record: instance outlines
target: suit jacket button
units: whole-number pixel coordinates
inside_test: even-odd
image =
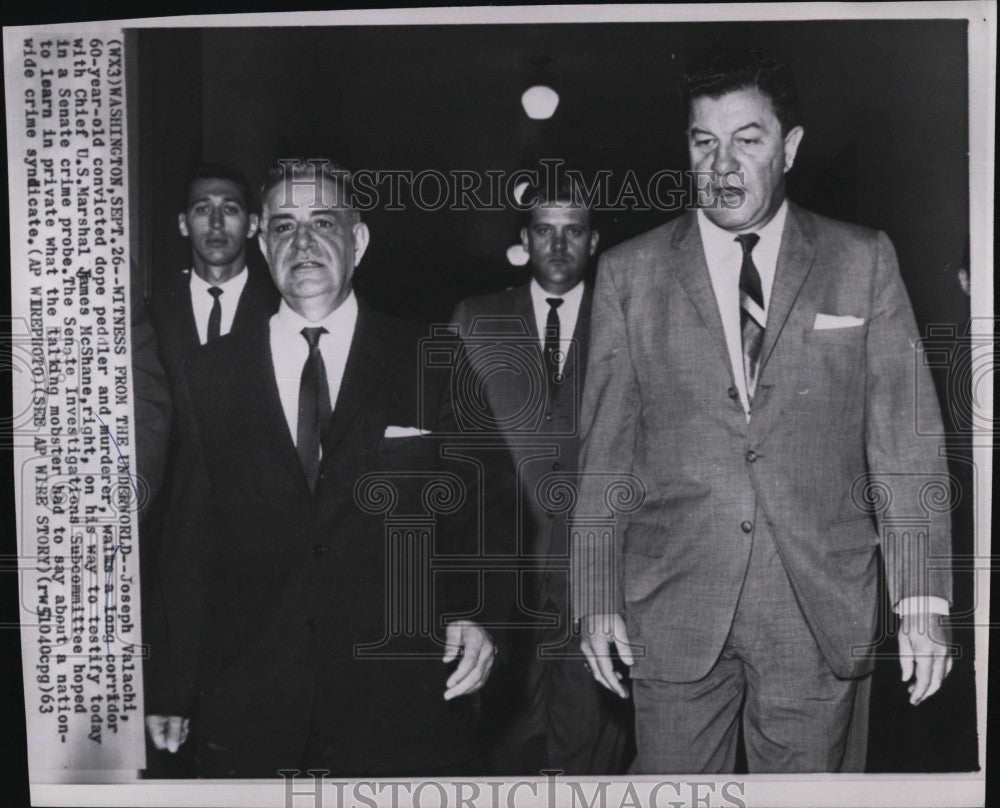
[[[553,471],[557,471],[561,469],[561,463],[557,461],[552,464],[552,469]]]
[[[316,624],[315,619],[309,618],[305,621],[305,625],[309,632],[316,632]]]
[[[735,400],[739,397],[739,393],[736,387],[730,386],[727,390],[727,396],[731,399]]]
[[[740,526],[742,531],[746,534],[752,533],[753,527],[753,523],[747,520],[742,522]]]
[[[553,415],[550,413],[546,413],[545,416],[545,420],[551,422],[553,419]]]
[[[758,459],[758,455],[752,450],[747,451],[745,457],[748,463],[754,463]]]
[[[315,557],[319,557],[323,555],[327,552],[326,546],[322,544],[315,544],[312,549],[313,549],[313,554]]]

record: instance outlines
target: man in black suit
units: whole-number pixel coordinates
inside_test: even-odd
[[[203,164],[194,172],[187,183],[178,214],[179,233],[191,243],[191,267],[181,271],[174,271],[157,277],[151,301],[151,315],[159,337],[161,356],[165,366],[176,374],[186,358],[203,345],[232,331],[243,331],[257,327],[277,309],[279,296],[266,272],[248,269],[246,242],[257,234],[259,222],[249,185],[242,174],[222,164]]]
[[[511,661],[507,694],[494,687],[490,695],[499,715],[496,727],[487,710],[486,735],[492,735],[491,772],[507,775],[538,774],[541,769],[557,769],[569,774],[614,774],[622,771],[628,724],[627,705],[616,703],[590,677],[568,623],[567,515],[557,507],[559,485],[574,485],[578,454],[577,415],[586,362],[592,291],[584,276],[600,237],[576,188],[564,180],[551,187],[528,188],[523,199],[532,209],[519,237],[531,263],[532,278],[528,283],[491,295],[470,298],[460,303],[452,317],[466,341],[466,358],[476,369],[485,395],[517,465],[521,520],[520,548],[524,562],[519,597],[520,626],[510,630]],[[534,614],[533,625],[524,625],[523,615]],[[510,354],[505,359],[497,351],[499,344]]]
[[[147,726],[157,748],[175,749],[185,741],[188,718],[196,717],[198,774],[209,777],[275,777],[280,769],[325,769],[337,776],[416,776],[474,773],[476,703],[468,695],[482,687],[493,664],[494,645],[484,628],[461,616],[478,612],[475,575],[433,570],[434,559],[476,556],[485,468],[463,460],[437,436],[456,431],[443,385],[418,369],[419,340],[427,331],[378,313],[354,297],[352,275],[370,240],[368,228],[349,204],[350,176],[326,161],[283,161],[272,168],[262,190],[261,246],[282,299],[278,312],[257,332],[224,336],[193,357],[183,378],[197,458],[191,465],[183,508],[172,510],[159,570],[163,625],[156,630],[150,668]]]

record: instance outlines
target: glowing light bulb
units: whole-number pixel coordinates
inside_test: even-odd
[[[544,120],[552,117],[559,103],[559,95],[550,87],[542,85],[535,85],[525,91],[521,98],[522,104],[527,115],[531,118],[537,120]]]
[[[507,261],[514,266],[524,266],[529,261],[529,256],[527,252],[520,243],[509,246],[506,252]]]

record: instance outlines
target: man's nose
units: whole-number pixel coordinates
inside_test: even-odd
[[[294,245],[299,250],[307,250],[312,246],[313,240],[312,231],[308,223],[301,223],[296,227]]]
[[[212,228],[218,228],[222,227],[224,218],[220,207],[212,207],[210,211],[209,223]]]
[[[716,173],[722,174],[738,169],[738,163],[733,153],[731,145],[726,143],[720,143],[717,147],[713,155],[712,168]]]
[[[552,244],[552,248],[553,252],[561,253],[566,251],[567,242],[565,233],[559,230],[556,230],[553,235]]]

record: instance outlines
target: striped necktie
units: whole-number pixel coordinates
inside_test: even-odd
[[[766,319],[763,294],[760,276],[751,256],[752,250],[759,240],[759,236],[755,232],[736,236],[743,253],[739,281],[741,332],[745,377],[748,401],[752,401],[758,374],[761,349],[764,336]]]

